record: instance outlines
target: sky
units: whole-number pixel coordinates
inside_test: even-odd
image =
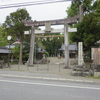
[[[28,6],[17,7],[13,8],[0,9],[0,23],[3,23],[5,20],[7,15],[10,15],[10,13],[14,12],[19,8],[26,8],[26,9],[32,18],[32,20],[42,21],[47,20],[64,19],[62,18],[65,18],[67,16],[66,9],[67,11],[67,7],[69,7],[71,3],[71,1],[69,1],[65,0],[68,2],[53,3],[49,4],[36,5]],[[0,0],[0,6],[8,4],[13,4],[26,2],[37,1],[47,1],[45,0]]]

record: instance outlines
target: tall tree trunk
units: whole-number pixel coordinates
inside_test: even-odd
[[[56,54],[57,50],[55,50],[55,58],[56,56],[57,52]]]
[[[24,36],[20,35],[20,53],[19,60],[19,64],[22,65],[23,63],[22,62],[22,58],[23,46],[23,37]]]

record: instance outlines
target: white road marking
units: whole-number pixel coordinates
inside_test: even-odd
[[[81,86],[67,85],[62,85],[54,84],[40,83],[26,82],[19,81],[5,80],[0,80],[1,82],[5,82],[14,83],[25,84],[36,85],[49,86],[63,87],[67,87],[70,88],[68,87],[73,88],[88,89],[99,90],[100,90],[100,87],[87,87]]]

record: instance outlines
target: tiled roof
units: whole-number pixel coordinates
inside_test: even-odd
[[[1,49],[0,47],[0,53],[9,53],[9,50],[7,49]],[[11,54],[11,51],[10,52]]]
[[[47,50],[45,50],[40,47],[37,49],[39,50],[37,51],[42,53],[46,51]]]
[[[75,44],[69,44],[69,50],[77,50],[77,45]],[[63,43],[61,47],[59,50],[65,50],[65,45]]]

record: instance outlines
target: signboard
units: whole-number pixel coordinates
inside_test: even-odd
[[[68,32],[77,32],[77,28],[68,28]]]

